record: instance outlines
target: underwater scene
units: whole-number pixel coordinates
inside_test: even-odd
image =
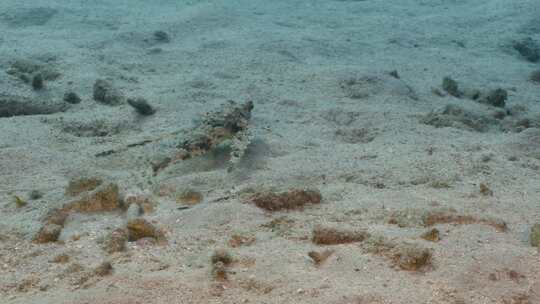
[[[91,304],[210,304],[540,304],[540,0],[125,0],[0,0],[0,303]]]

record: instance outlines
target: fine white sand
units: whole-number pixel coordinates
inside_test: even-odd
[[[62,113],[0,118],[0,303],[355,303],[526,304],[540,303],[540,254],[529,242],[530,227],[540,220],[540,128],[529,128],[521,132],[496,129],[480,132],[457,127],[438,128],[421,123],[421,117],[450,103],[489,117],[495,109],[468,99],[432,93],[448,75],[464,87],[485,90],[502,88],[508,91],[507,107],[524,106],[533,126],[540,125],[540,85],[527,80],[531,72],[540,68],[540,64],[527,61],[512,48],[513,41],[530,37],[540,42],[540,2],[533,0],[277,0],[177,1],[107,0],[85,1],[38,0],[28,1],[4,0],[0,2],[0,94],[18,95],[49,102],[59,101],[67,90],[76,92],[83,100]],[[138,192],[148,193],[157,204],[155,211],[144,216],[166,232],[168,245],[149,246],[131,242],[125,252],[106,255],[98,241],[111,230],[125,225],[125,213],[73,214],[68,220],[58,243],[36,244],[31,242],[48,212],[70,201],[63,193],[70,179],[81,176],[95,176],[118,183],[122,195]],[[228,173],[226,155],[205,156],[178,163],[152,178],[146,159],[171,151],[163,144],[136,148],[108,157],[96,158],[95,153],[192,127],[200,115],[230,100],[255,102],[250,128],[253,138],[241,163]],[[318,247],[311,242],[312,228],[318,225],[365,230],[397,244],[411,243],[432,250],[432,266],[420,271],[405,271],[395,266],[387,255],[370,252],[360,243]],[[310,187],[321,191],[323,203],[300,211],[266,213],[235,195],[249,189],[286,189]],[[419,238],[427,229],[413,221],[424,212],[451,208],[459,214],[505,222],[509,228],[504,233],[482,222],[434,225],[442,233],[439,243]],[[129,105],[105,106],[92,100],[92,86],[97,78],[109,80],[128,97],[144,97],[158,110],[153,116],[139,117]],[[7,73],[15,60],[30,59],[47,65],[62,73],[58,79],[46,82],[46,88],[36,93],[30,85]],[[225,248],[235,257],[227,282],[216,282],[211,275],[209,257],[216,248]],[[204,194],[203,202],[188,209],[178,210],[179,204],[167,194],[191,188]],[[90,270],[104,260],[111,261],[113,273],[81,284],[75,264]],[[254,236],[255,243],[231,249],[227,242],[233,234]],[[323,265],[313,266],[308,251],[335,250]],[[82,126],[106,132],[107,136],[73,132]],[[170,35],[170,42],[157,42],[152,34],[160,29]],[[263,226],[275,218],[290,224],[275,230]],[[401,220],[412,224],[397,225],[388,219],[395,213],[405,214]],[[60,254],[68,254],[70,261],[64,264],[50,262]],[[28,201],[26,207],[16,208],[14,194]],[[28,199],[31,189],[43,192],[41,200]],[[348,87],[346,79],[365,79],[359,86]],[[493,195],[480,194],[480,184],[487,185]],[[351,96],[351,90],[360,90],[362,96]],[[395,69],[401,79],[387,75]]]

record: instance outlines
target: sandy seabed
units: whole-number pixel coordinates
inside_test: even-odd
[[[116,1],[4,0],[0,2],[0,114],[0,174],[0,303],[184,303],[477,304],[540,304],[540,258],[531,227],[540,221],[540,78],[540,63],[540,1],[474,0],[340,0]],[[198,138],[207,111],[218,111],[230,100],[253,103],[246,134],[232,134],[225,144],[204,146],[200,155],[178,156],[179,138]],[[125,101],[143,97],[156,112],[142,115]],[[105,80],[110,91],[95,99],[96,80]],[[174,160],[153,173],[152,164],[168,157]],[[213,128],[214,135],[224,130]]]

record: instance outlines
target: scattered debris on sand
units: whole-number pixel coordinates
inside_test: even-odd
[[[491,130],[498,130],[500,126],[496,119],[477,111],[473,111],[457,105],[450,104],[438,111],[434,111],[423,116],[420,120],[421,123],[433,126],[437,128],[450,127],[479,132],[487,132]]]
[[[474,88],[470,88],[460,89],[457,81],[452,78],[447,76],[443,78],[442,84],[442,88],[445,92],[454,97],[459,98],[465,97],[469,99],[473,100],[479,103],[484,104],[495,107],[504,108],[506,105],[506,101],[508,98],[508,94],[507,90],[500,88],[489,90],[482,90]],[[440,91],[436,90],[437,94],[439,95],[443,94]]]
[[[258,207],[267,211],[300,210],[307,206],[320,204],[322,200],[322,196],[318,190],[314,189],[293,189],[286,192],[279,193],[271,192],[260,192],[253,195],[248,201]]]
[[[102,157],[121,152],[131,148],[159,142],[166,138],[171,141],[178,142],[176,154],[169,157],[157,157],[150,161],[155,175],[175,162],[203,155],[209,152],[217,149],[223,145],[228,145],[231,150],[229,171],[233,170],[241,160],[247,148],[251,141],[251,137],[249,131],[249,122],[254,105],[251,101],[241,104],[232,101],[228,101],[219,108],[214,111],[208,112],[204,114],[197,126],[187,132],[175,132],[152,139],[134,143],[118,149],[109,150],[96,154],[96,157]]]
[[[244,154],[250,141],[250,137],[248,132],[249,122],[253,108],[253,103],[249,101],[243,104],[238,104],[233,101],[229,101],[216,111],[206,113],[203,117],[199,125],[193,130],[188,138],[184,140],[177,146],[180,150],[176,157],[181,160],[205,154],[227,141],[230,141],[231,150],[231,166],[236,165],[240,160]]]

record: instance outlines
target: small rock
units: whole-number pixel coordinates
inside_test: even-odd
[[[63,100],[68,103],[73,104],[79,104],[81,101],[81,97],[80,99],[79,95],[74,92],[66,92],[64,95]]]
[[[536,223],[531,227],[530,234],[530,242],[532,246],[540,248],[540,223]]]
[[[133,107],[140,115],[147,116],[152,115],[155,113],[155,109],[148,103],[146,99],[142,98],[129,98],[127,101],[129,105]]]
[[[53,242],[57,241],[59,237],[63,227],[59,225],[53,224],[45,224],[40,230],[36,236],[35,236],[33,241],[40,244],[45,243]]]
[[[93,98],[98,102],[112,106],[121,104],[124,100],[124,96],[108,81],[102,79],[98,79],[95,83],[93,87]]]
[[[459,89],[458,84],[455,80],[450,77],[446,76],[448,77],[444,77],[442,83],[442,87],[446,92],[455,97],[461,97],[462,94],[460,90]]]

